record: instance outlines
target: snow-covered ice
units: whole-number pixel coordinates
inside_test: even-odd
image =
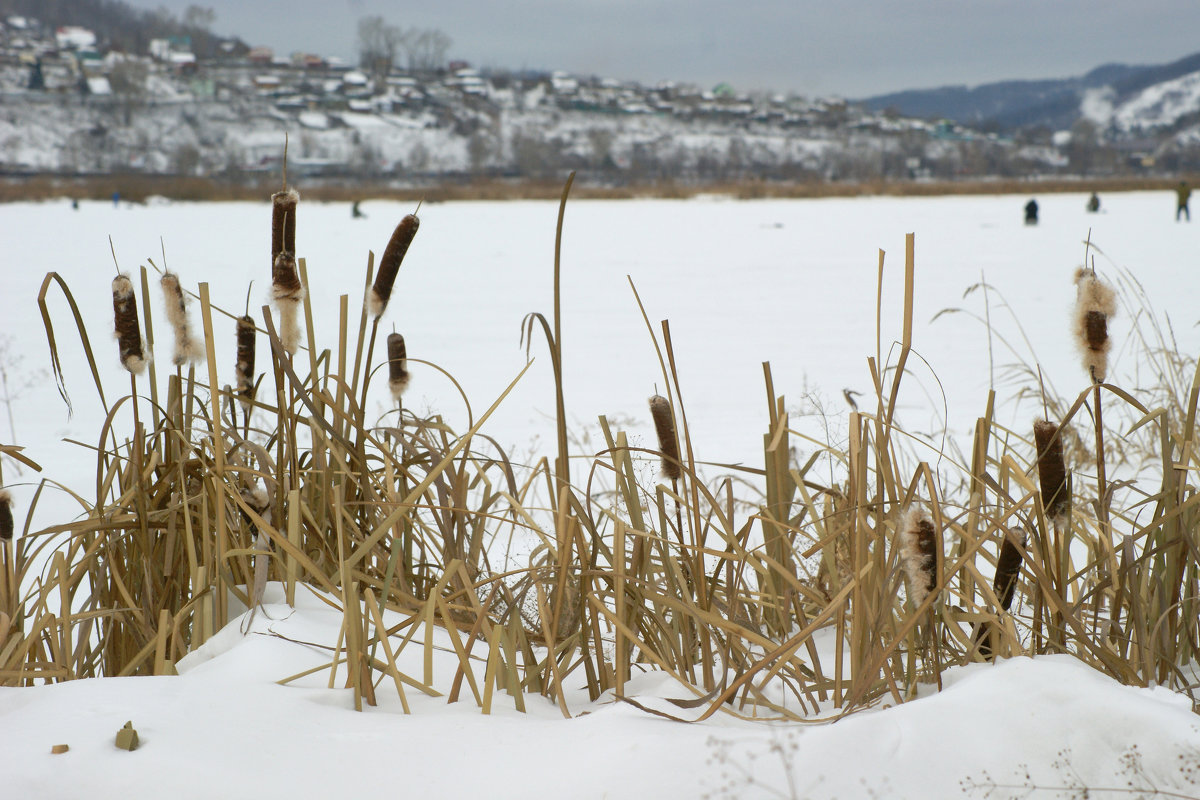
[[[606,697],[591,705],[577,695],[570,720],[535,696],[522,716],[506,698],[486,717],[471,704],[410,695],[414,715],[404,716],[393,693],[364,714],[352,711],[348,690],[327,688],[326,675],[283,687],[273,682],[326,660],[329,655],[272,634],[333,646],[341,616],[307,595],[295,610],[270,604],[243,636],[239,620],[181,664],[179,677],[93,680],[0,692],[0,762],[11,797],[296,797],[387,792],[447,795],[693,798],[702,794],[759,797],[955,797],[964,779],[1011,784],[1062,785],[1124,786],[1134,761],[1152,786],[1200,795],[1182,770],[1200,760],[1200,726],[1187,698],[1165,690],[1123,687],[1065,655],[948,670],[943,691],[896,708],[859,713],[833,724],[762,724],[716,716],[702,725],[672,723]],[[1087,385],[1070,340],[1073,271],[1082,263],[1089,231],[1101,275],[1136,278],[1158,311],[1171,314],[1182,351],[1196,354],[1196,227],[1174,221],[1173,193],[1102,195],[1103,212],[1087,215],[1082,194],[1041,196],[1041,225],[1022,225],[1024,196],[747,201],[570,201],[565,216],[562,278],[566,401],[578,454],[596,450],[594,419],[603,413],[645,443],[653,438],[645,401],[664,381],[629,283],[635,284],[653,325],[669,319],[685,408],[698,459],[758,464],[767,420],[761,365],[766,360],[800,427],[837,438],[846,425],[843,389],[870,392],[866,358],[876,353],[876,281],[883,248],[882,359],[886,364],[900,335],[905,232],[916,232],[915,354],[897,412],[907,430],[936,434],[944,417],[961,447],[994,384],[998,421],[1025,430],[1033,412],[1013,406],[1003,364],[1036,358],[1048,383],[1070,398]],[[60,272],[78,298],[109,398],[129,390],[111,338],[110,237],[122,270],[164,260],[188,288],[209,281],[214,304],[240,315],[250,280],[253,314],[267,297],[270,206],[263,203],[126,205],[86,202],[74,213],[68,201],[0,206],[0,249],[5,255],[3,349],[17,442],[54,479],[85,493],[95,479],[93,459],[63,439],[95,440],[101,414],[65,301],[52,289],[49,302],[75,412],[71,418],[47,375],[48,353],[35,297],[47,271]],[[465,428],[467,409],[447,381],[416,360],[432,361],[459,378],[477,416],[525,366],[520,320],[531,310],[550,315],[555,203],[545,202],[424,204],[421,228],[404,264],[383,327],[405,333],[414,376],[408,402]],[[368,249],[379,254],[408,205],[364,201],[365,220],[351,219],[349,205],[302,203],[298,213],[298,251],[307,261],[320,348],[334,346],[340,294],[358,315]],[[521,454],[553,443],[553,387],[544,343],[534,337],[534,367],[483,430]],[[1127,313],[1114,320],[1115,375],[1137,387],[1140,364],[1124,342],[1132,320]],[[628,687],[640,701],[687,696],[683,688],[647,674]],[[233,323],[218,316],[219,379],[233,381]],[[78,513],[64,494],[43,498],[38,524]],[[144,745],[132,754],[115,749],[112,737],[127,719],[138,728]],[[34,477],[4,465],[21,515]],[[168,370],[170,344],[159,330],[159,367]],[[384,410],[385,382],[379,379],[373,407]],[[992,289],[963,294],[984,279]],[[937,316],[951,306],[971,312]]]

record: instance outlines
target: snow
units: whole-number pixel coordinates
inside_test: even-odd
[[[0,691],[0,758],[6,797],[119,798],[246,796],[292,798],[389,792],[441,796],[699,797],[944,797],[961,795],[963,780],[1018,785],[990,796],[1021,796],[1023,784],[1125,786],[1128,780],[1196,795],[1186,777],[1200,766],[1200,730],[1189,699],[1166,689],[1124,687],[1066,655],[948,669],[943,688],[897,707],[857,713],[833,723],[751,723],[721,713],[698,725],[671,722],[605,696],[593,703],[573,685],[568,720],[545,698],[528,696],[524,715],[503,692],[488,717],[466,696],[458,704],[408,691],[412,715],[403,715],[395,690],[381,685],[379,707],[355,713],[342,674],[330,689],[328,670],[281,687],[274,682],[330,660],[329,651],[288,639],[334,647],[342,614],[303,589],[290,610],[274,585],[254,620],[238,619],[178,665],[180,676],[85,681]],[[1173,220],[1174,195],[1166,191],[1104,195],[1102,214],[1087,214],[1080,194],[1038,196],[1042,224],[1024,227],[1020,210],[1029,196],[735,201],[713,197],[687,201],[570,201],[566,213],[563,246],[564,383],[577,454],[595,451],[596,415],[606,414],[637,443],[654,440],[645,400],[664,382],[629,282],[635,284],[661,342],[660,320],[669,319],[687,417],[698,459],[759,464],[767,414],[761,362],[770,361],[777,393],[785,394],[797,427],[836,441],[845,431],[844,388],[870,393],[866,357],[876,355],[874,299],[881,247],[884,255],[881,360],[888,363],[900,334],[905,232],[916,231],[914,349],[896,413],[906,430],[930,433],[929,458],[936,460],[943,417],[953,446],[969,449],[969,432],[995,386],[998,421],[1025,431],[1035,411],[1014,402],[1003,364],[1036,360],[1047,382],[1072,399],[1087,383],[1070,340],[1073,276],[1089,236],[1101,276],[1137,279],[1158,312],[1172,315],[1181,352],[1198,353],[1193,227]],[[10,339],[0,351],[10,387],[24,387],[11,403],[18,441],[50,477],[87,495],[95,463],[65,438],[94,442],[102,415],[66,304],[54,289],[48,301],[75,411],[71,418],[44,369],[49,362],[36,297],[46,271],[60,272],[79,300],[109,399],[129,390],[111,339],[109,235],[122,270],[165,261],[189,288],[208,280],[214,304],[240,314],[250,279],[253,315],[268,296],[269,203],[135,205],[68,201],[0,205],[0,247],[8,259],[4,297]],[[519,323],[528,311],[550,314],[555,202],[427,203],[384,321],[406,335],[412,373],[411,404],[463,427],[468,413],[447,380],[418,360],[433,361],[461,380],[477,417],[525,366]],[[340,294],[357,316],[368,249],[379,253],[409,204],[363,201],[364,219],[351,219],[349,205],[302,202],[298,212],[298,250],[307,261],[320,347],[333,345]],[[520,457],[553,443],[553,388],[544,342],[534,339],[531,371],[483,429]],[[1113,320],[1114,381],[1129,388],[1142,385],[1127,312]],[[688,716],[664,698],[691,698],[687,688],[648,673],[627,686],[627,695],[650,708]],[[233,381],[233,325],[217,318],[220,381]],[[21,524],[36,479],[4,465]],[[39,508],[38,525],[76,515],[64,493],[50,491]],[[456,659],[435,649],[434,688],[446,693]],[[129,719],[144,743],[133,753],[116,750],[112,738]],[[421,674],[420,650],[412,645],[398,656],[405,673]],[[168,370],[170,342],[159,331],[158,364]],[[368,402],[382,414],[386,389],[380,380]],[[155,320],[165,319],[153,286]],[[992,288],[963,294],[983,279]]]
[[[1193,114],[1200,105],[1200,70],[1172,80],[1159,83],[1147,88],[1116,108],[1113,114],[1113,121],[1122,131],[1135,131],[1172,125],[1186,115]]]
[[[871,393],[867,357],[876,355],[875,303],[879,250],[885,250],[881,361],[886,362],[900,336],[905,232],[916,231],[915,356],[900,396],[900,418],[907,430],[928,434],[937,450],[946,424],[953,442],[968,438],[993,386],[997,392],[997,422],[1026,429],[1036,410],[1010,402],[1017,387],[1004,368],[1016,362],[1040,363],[1046,385],[1069,399],[1088,386],[1069,332],[1074,270],[1082,263],[1090,229],[1098,269],[1110,279],[1126,271],[1142,283],[1151,304],[1174,317],[1181,350],[1200,350],[1194,309],[1178,285],[1189,280],[1194,230],[1175,219],[1171,192],[1104,195],[1102,214],[1086,214],[1082,194],[1039,197],[1042,225],[1026,228],[1020,211],[1028,197],[850,198],[815,200],[570,201],[565,218],[563,264],[564,380],[569,422],[584,451],[596,451],[599,414],[627,428],[633,444],[654,442],[645,399],[665,384],[630,283],[636,286],[658,337],[661,319],[670,321],[688,424],[700,460],[758,465],[767,417],[761,363],[770,361],[777,393],[785,395],[794,425],[819,438],[845,433],[844,389]],[[49,365],[35,298],[46,271],[59,271],[78,298],[96,298],[82,309],[109,395],[129,389],[107,334],[111,329],[109,236],[123,270],[165,260],[188,288],[209,281],[214,305],[240,314],[253,279],[250,308],[257,318],[269,292],[269,204],[256,203],[112,206],[111,202],[16,204],[1,207],[0,244],[17,269],[6,278],[9,305],[20,311],[12,329],[32,332],[22,342],[26,370]],[[477,416],[504,390],[526,363],[519,327],[528,312],[551,313],[555,202],[425,203],[420,231],[403,267],[383,326],[405,334],[410,357],[435,363],[460,380]],[[351,219],[349,204],[311,204],[302,200],[298,215],[298,250],[307,260],[319,346],[332,346],[341,293],[356,315],[369,251],[379,254],[410,204],[364,201],[365,219]],[[103,418],[66,305],[55,290],[49,300],[76,414],[72,419],[50,383],[12,404],[22,444],[37,444],[31,456],[67,485],[87,487],[95,479],[62,437],[91,441]],[[483,429],[518,457],[554,441],[552,373],[544,342],[536,337],[529,354],[538,361]],[[415,367],[407,403],[419,411],[437,411],[461,431],[467,410],[451,384],[432,369]],[[233,326],[217,322],[218,380],[233,383]],[[1137,383],[1138,361],[1126,348],[1114,348],[1113,371]],[[1128,335],[1131,316],[1122,314],[1110,326],[1118,342]],[[385,411],[387,389],[379,383],[373,407]],[[162,320],[160,293],[152,287],[156,317]],[[994,289],[963,293],[983,279]],[[988,343],[987,301],[995,334]],[[939,315],[947,307],[971,312]]]
[[[1015,659],[948,670],[942,691],[890,709],[858,713],[831,724],[750,722],[719,715],[699,725],[671,722],[605,696],[590,704],[577,695],[568,720],[542,696],[526,696],[527,713],[519,714],[505,694],[486,717],[471,703],[407,692],[412,715],[404,715],[394,692],[380,691],[380,706],[355,713],[348,688],[328,688],[328,670],[281,686],[275,681],[328,661],[328,653],[291,639],[333,647],[342,615],[301,590],[294,610],[281,603],[282,589],[274,584],[252,625],[239,618],[180,665],[178,677],[96,679],[23,689],[0,689],[0,732],[5,743],[0,759],[8,797],[75,798],[85,791],[92,799],[238,797],[282,798],[385,794],[509,798],[567,796],[575,798],[826,797],[961,797],[962,781],[1009,783],[1055,786],[1074,780],[1093,786],[1124,786],[1123,755],[1136,754],[1147,782],[1160,789],[1187,788],[1181,768],[1200,759],[1200,732],[1187,700],[1166,690],[1123,687],[1068,656]],[[626,693],[648,707],[682,713],[662,698],[690,698],[682,686],[649,673],[630,682]],[[128,720],[139,733],[140,747],[131,753],[114,747],[115,732]],[[453,658],[439,652],[434,686],[445,693],[453,677]],[[411,647],[400,655],[401,669],[419,676],[421,649]],[[69,744],[69,753],[50,755],[54,744]]]

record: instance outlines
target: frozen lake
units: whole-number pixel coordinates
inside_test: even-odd
[[[1125,272],[1141,282],[1157,311],[1171,313],[1182,348],[1196,352],[1196,227],[1173,221],[1173,194],[1145,192],[1105,195],[1101,214],[1085,213],[1086,194],[1040,196],[1041,225],[1026,227],[1021,212],[1027,196],[738,201],[721,199],[568,202],[563,240],[562,295],[566,403],[571,426],[583,441],[575,452],[599,450],[595,418],[603,413],[629,431],[632,443],[654,444],[645,399],[663,384],[654,349],[629,284],[635,283],[653,325],[670,320],[685,409],[699,460],[759,464],[767,418],[762,363],[767,360],[800,430],[840,437],[849,411],[842,389],[858,391],[865,408],[872,406],[867,358],[876,352],[876,296],[879,250],[885,250],[881,347],[884,361],[895,362],[902,315],[905,233],[917,234],[913,351],[897,418],[908,431],[934,433],[945,417],[964,450],[993,380],[998,392],[997,419],[1026,431],[1035,410],[1007,402],[1014,388],[1001,367],[1018,359],[1034,361],[1014,320],[1020,321],[1049,385],[1070,398],[1087,385],[1070,334],[1074,270],[1082,264],[1089,230],[1100,275],[1115,281]],[[94,480],[94,464],[60,439],[96,440],[101,413],[65,301],[54,291],[50,305],[76,411],[71,420],[48,375],[49,357],[35,296],[47,270],[62,273],[82,307],[109,395],[129,390],[112,333],[110,236],[122,271],[164,258],[189,290],[209,281],[214,304],[240,315],[252,279],[251,310],[257,319],[269,292],[270,203],[195,204],[160,201],[141,206],[84,203],[74,212],[68,201],[0,206],[0,243],[10,263],[4,277],[5,361],[11,391],[43,368],[48,373],[11,402],[17,442],[56,479],[83,487]],[[478,415],[526,364],[519,328],[527,312],[552,313],[553,248],[557,207],[555,202],[427,203],[381,328],[404,333],[410,357],[434,362],[460,380]],[[351,219],[349,205],[305,203],[298,210],[297,250],[307,260],[319,348],[335,348],[339,295],[347,294],[356,325],[369,249],[380,255],[396,222],[413,207],[389,202],[364,202],[367,219]],[[531,350],[536,364],[483,430],[520,457],[554,448],[553,387],[550,360],[539,333]],[[416,364],[406,405],[440,413],[465,430],[464,406],[445,377]],[[1114,376],[1136,386],[1136,361],[1122,346],[1131,324],[1125,311],[1110,325],[1115,341]],[[222,383],[233,383],[233,323],[217,318],[218,372]],[[991,285],[992,361],[986,325],[966,314],[934,316],[952,306],[985,317],[985,293],[964,291],[984,278]],[[155,308],[160,381],[169,369],[170,343],[161,306]],[[386,381],[378,376],[368,406],[382,413],[387,406]],[[386,358],[381,335],[374,363]]]

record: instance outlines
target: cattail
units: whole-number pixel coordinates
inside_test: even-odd
[[[1007,611],[1010,607],[1015,591],[1017,579],[1022,561],[1021,551],[1025,545],[1026,537],[1024,531],[1017,529],[1010,529],[1005,535],[998,558],[996,571],[993,583],[993,590],[1003,610]]]
[[[1076,331],[1078,345],[1083,356],[1083,366],[1095,382],[1103,382],[1106,376],[1108,355],[1110,344],[1107,329],[1108,318],[1115,313],[1115,293],[1111,287],[1099,279],[1093,270],[1082,268],[1076,272],[1075,282],[1077,286]]]
[[[387,345],[389,364],[389,386],[397,403],[408,386],[410,377],[407,367],[406,357],[406,347],[404,337],[398,333],[391,333],[387,339]]]
[[[1070,499],[1066,484],[1066,470],[1062,445],[1062,436],[1055,424],[1046,420],[1035,420],[1034,425],[1034,435],[1037,454],[1037,462],[1042,498],[1046,514],[1054,521],[1061,522],[1066,516],[1069,509]]]
[[[380,260],[374,283],[368,294],[367,305],[369,312],[377,318],[382,315],[389,300],[398,271],[408,249],[419,227],[419,218],[414,214],[407,214],[395,229]]]
[[[255,321],[251,316],[247,315],[237,319],[237,348],[236,379],[239,401],[244,408],[248,408],[252,402],[253,398],[256,333]]]
[[[1021,551],[1025,544],[1026,538],[1024,531],[1017,529],[1011,529],[1006,532],[998,558],[993,584],[993,590],[1003,610],[1007,611],[1010,607],[1013,598],[1022,560]],[[976,633],[975,641],[978,645],[980,654],[986,659],[990,660],[995,650],[995,641],[999,629],[994,620],[986,620]]]
[[[165,272],[160,282],[164,295],[168,319],[174,331],[175,343],[173,362],[177,367],[189,362],[195,362],[203,359],[204,352],[192,334],[186,308],[186,298],[182,291],[178,276],[170,272]]]
[[[276,306],[280,313],[279,335],[282,346],[288,353],[293,354],[297,351],[301,337],[298,319],[298,307],[304,295],[304,290],[297,273],[295,259],[290,252],[284,251],[277,257],[273,270],[273,294]]]
[[[116,336],[118,340],[121,363],[130,373],[139,374],[143,371],[147,363],[140,331],[140,326],[137,314],[137,305],[132,283],[127,275],[122,274],[113,280],[112,287]]]
[[[660,450],[662,458],[662,475],[672,480],[676,480],[682,476],[680,454],[673,419],[669,402],[666,398],[660,395],[654,395],[649,400],[649,406],[656,430]]]
[[[11,506],[12,500],[9,490],[0,490],[0,540],[7,541],[13,539],[14,529],[14,523]]]
[[[272,243],[271,258],[273,266],[281,252],[286,252],[295,255],[296,211],[298,206],[299,194],[293,189],[288,189],[272,195]]]
[[[900,522],[899,538],[900,560],[907,576],[909,598],[915,607],[919,607],[937,586],[937,539],[932,521],[922,509],[915,507],[903,513]]]
[[[296,266],[296,212],[299,196],[293,188],[272,194],[272,284],[275,303],[280,313],[279,335],[281,344],[286,352],[293,354],[297,351],[301,337],[298,319],[298,306],[304,295],[304,290]]]

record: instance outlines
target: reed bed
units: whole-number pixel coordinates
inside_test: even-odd
[[[46,297],[60,291],[75,309],[70,287],[50,273],[40,296],[57,381],[59,348],[79,346],[86,352],[107,420],[89,448],[97,464],[94,492],[74,496],[83,517],[48,528],[15,531],[7,498],[1,499],[0,574],[0,685],[18,686],[104,675],[161,675],[246,609],[257,609],[268,581],[281,582],[288,602],[314,591],[342,610],[343,632],[326,668],[353,693],[357,707],[376,703],[379,692],[421,692],[475,704],[487,714],[499,699],[523,709],[527,694],[542,693],[570,716],[573,687],[626,700],[626,684],[638,670],[662,670],[694,690],[678,702],[678,719],[701,720],[717,713],[774,718],[829,718],[885,702],[903,702],[951,665],[1023,654],[1070,653],[1125,683],[1194,690],[1193,666],[1200,641],[1195,425],[1200,385],[1197,364],[1151,336],[1141,342],[1163,366],[1148,397],[1106,382],[1089,348],[1078,397],[1043,397],[1049,417],[1020,432],[995,423],[993,396],[978,422],[969,457],[959,460],[926,447],[899,426],[896,401],[910,349],[916,270],[913,236],[906,241],[904,296],[876,311],[900,316],[905,331],[894,361],[870,358],[876,393],[849,414],[845,447],[814,441],[794,430],[765,363],[762,466],[715,471],[693,450],[669,325],[646,323],[659,355],[663,380],[649,407],[660,440],[656,449],[638,448],[604,417],[600,452],[573,451],[563,400],[559,250],[570,181],[560,196],[553,314],[530,313],[523,334],[544,336],[557,382],[557,452],[532,464],[518,464],[478,430],[508,393],[492,398],[461,432],[401,404],[410,369],[438,369],[408,353],[401,333],[388,336],[385,357],[375,360],[375,333],[408,251],[421,248],[416,214],[401,220],[375,274],[368,256],[362,305],[342,295],[335,343],[315,343],[304,259],[295,252],[297,196],[275,194],[270,228],[275,309],[263,306],[260,319],[212,307],[206,283],[179,290],[174,310],[195,306],[203,339],[164,376],[148,358],[126,394],[109,403],[90,338],[75,310],[75,337],[56,336]],[[140,269],[140,315],[132,278],[113,290],[122,360],[154,348],[147,266]],[[368,385],[383,369],[395,408],[379,420],[367,418]],[[460,667],[448,684],[431,669],[434,635],[448,640]],[[1132,430],[1118,448],[1103,449],[1102,399],[1107,417]],[[1137,470],[1117,487],[1104,482],[1105,455]],[[398,666],[406,647],[422,653],[422,669],[411,675]],[[219,385],[215,364],[237,363],[236,386]],[[177,348],[191,329],[172,316]],[[833,463],[832,479],[818,479],[816,463]],[[527,544],[518,562],[504,541]],[[1085,314],[1082,331],[1090,338],[1098,326]],[[383,611],[399,613],[401,622],[386,626]]]

